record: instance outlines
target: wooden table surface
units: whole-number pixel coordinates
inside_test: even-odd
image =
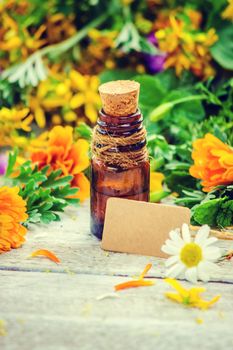
[[[165,349],[205,349],[233,349],[233,261],[220,262],[218,273],[214,275],[213,282],[207,284],[206,300],[217,294],[221,294],[221,299],[212,309],[201,311],[176,304],[165,298],[164,292],[172,289],[163,281],[164,273],[164,263],[163,259],[125,254],[107,253],[101,250],[98,240],[91,236],[89,229],[89,209],[87,204],[77,208],[71,208],[62,216],[62,221],[48,225],[32,225],[27,235],[27,241],[22,248],[0,255],[0,350],[57,350],[72,349],[76,350],[123,349]],[[154,279],[155,286],[122,291],[117,293],[119,297],[97,300],[101,295],[114,292],[114,285],[139,274],[150,261],[154,265],[148,275]],[[39,257],[28,259],[29,254],[38,249],[50,249],[61,259],[61,264],[57,265],[48,259]],[[222,249],[233,250],[233,241],[219,241]],[[183,282],[189,288],[190,284]]]

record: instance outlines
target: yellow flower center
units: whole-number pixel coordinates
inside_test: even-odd
[[[182,249],[180,254],[180,258],[183,263],[188,267],[190,268],[198,265],[199,263],[202,259],[202,251],[200,247],[200,246],[195,243],[187,243]]]

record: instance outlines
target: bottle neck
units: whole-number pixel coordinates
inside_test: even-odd
[[[92,140],[92,154],[94,158],[113,168],[120,169],[129,169],[135,167],[140,166],[142,162],[148,162],[148,153],[146,147],[146,131],[143,125],[143,118],[140,111],[138,110],[132,115],[116,117],[107,115],[102,109],[99,113],[99,118],[97,122],[97,126],[94,128]]]
[[[132,135],[138,132],[142,129],[143,117],[139,109],[133,114],[126,116],[113,116],[107,115],[102,108],[99,112],[99,117],[97,121],[97,129],[100,134],[105,135],[110,135],[113,137],[124,137]]]

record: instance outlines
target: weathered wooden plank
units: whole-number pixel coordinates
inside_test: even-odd
[[[213,308],[206,311],[202,311],[175,304],[164,297],[164,291],[171,289],[163,280],[155,280],[155,286],[135,289],[119,292],[120,298],[96,300],[97,296],[113,291],[113,285],[127,279],[122,277],[58,274],[52,273],[0,271],[0,319],[5,320],[6,324],[7,335],[0,337],[0,349],[7,350],[54,350],[77,349],[81,350],[106,349],[138,349],[142,350],[159,349],[205,349],[231,349],[233,345],[233,334],[232,330],[233,314],[233,284],[209,283],[205,298],[210,298],[215,295],[221,293],[221,299]],[[203,320],[202,324],[197,324],[197,318]]]
[[[27,235],[27,241],[23,247],[0,256],[0,269],[8,269],[36,271],[43,271],[49,269],[53,271],[61,272],[68,269],[77,273],[97,274],[108,275],[132,275],[141,271],[148,262],[153,262],[154,268],[149,272],[149,276],[160,277],[164,277],[164,260],[157,258],[133,255],[129,254],[107,253],[101,250],[98,240],[90,234],[89,225],[89,209],[87,204],[77,208],[70,208],[63,216],[61,222],[55,223],[48,225],[32,225]],[[46,259],[40,258],[26,259],[35,249],[45,248],[53,251],[62,259],[62,264],[58,266]],[[221,268],[219,272],[213,275],[213,280],[220,281],[233,282],[233,261],[227,261],[220,264]],[[233,249],[233,241],[220,241],[219,243],[222,248],[228,250]]]
[[[197,325],[193,319],[188,326],[179,320],[175,319],[169,325],[157,320],[152,320],[145,325],[143,320],[140,322],[134,320],[130,321],[126,320],[117,323],[108,319],[99,318],[93,321],[88,319],[83,321],[78,318],[71,319],[47,318],[45,317],[37,318],[33,316],[29,316],[25,319],[20,318],[16,321],[12,316],[8,318],[9,326],[13,329],[9,333],[10,339],[6,338],[0,341],[1,350],[90,350],[120,350],[124,349],[137,350],[166,350],[170,349],[175,350],[192,350],[201,349],[208,350],[231,349],[233,343],[231,327],[226,328],[226,324],[219,319],[219,324],[213,326],[210,320],[208,325]]]

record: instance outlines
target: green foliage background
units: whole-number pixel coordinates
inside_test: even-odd
[[[114,69],[102,69],[98,74],[101,83],[119,79],[133,79],[141,83],[140,108],[143,113],[148,134],[148,147],[151,158],[151,169],[165,174],[166,189],[160,198],[175,191],[179,196],[176,202],[192,208],[194,223],[202,224],[207,223],[213,226],[224,226],[233,225],[233,191],[232,186],[217,189],[206,196],[202,191],[200,182],[189,175],[189,168],[193,162],[191,157],[192,143],[195,139],[203,137],[207,133],[211,133],[232,147],[233,143],[233,112],[232,108],[233,92],[233,26],[231,21],[222,18],[221,14],[228,4],[225,0],[190,1],[178,0],[163,1],[158,5],[154,2],[154,12],[149,10],[148,1],[142,0],[129,1],[107,0],[88,0],[84,1],[66,0],[54,0],[48,1],[28,0],[31,11],[25,15],[12,14],[20,29],[25,28],[32,31],[44,22],[47,17],[59,13],[66,17],[70,15],[74,16],[74,23],[77,31],[70,37],[60,42],[42,47],[23,60],[19,57],[18,61],[1,70],[0,89],[0,98],[1,106],[13,107],[17,104],[27,104],[29,94],[48,74],[47,65],[58,63],[64,64],[64,71],[75,65],[78,70],[84,59],[82,52],[89,43],[88,34],[90,29],[97,28],[100,32],[118,31],[114,49],[124,54],[117,61]],[[192,8],[200,12],[203,18],[202,29],[205,33],[209,28],[215,28],[220,39],[210,48],[216,75],[208,80],[202,81],[189,71],[184,71],[178,78],[173,68],[168,69],[156,74],[150,74],[147,69],[142,73],[138,72],[134,63],[141,64],[145,54],[155,55],[159,54],[158,48],[146,39],[158,10],[164,9],[171,11],[176,8],[188,8]],[[47,193],[47,199],[51,206],[44,206],[41,214],[44,221],[58,218],[53,212],[54,206],[60,210],[63,206],[56,191]],[[77,129],[77,134],[90,140],[90,129],[84,124],[80,124]],[[38,189],[35,181],[27,183],[28,188]],[[39,208],[32,208],[31,212],[38,216]],[[137,18],[140,14],[144,19],[139,26]],[[48,188],[49,177],[42,187]],[[68,195],[71,189],[64,184]],[[56,201],[51,201],[51,197],[57,197]],[[26,171],[27,163],[21,170]],[[23,195],[28,195],[25,187]],[[3,55],[0,49],[0,60]],[[161,199],[155,196],[156,200]]]

